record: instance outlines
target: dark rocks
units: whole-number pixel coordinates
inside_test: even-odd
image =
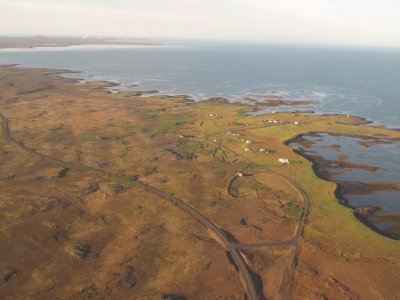
[[[134,271],[133,267],[128,265],[125,268],[126,273],[125,282],[128,287],[132,287],[135,286],[136,282],[136,278],[134,276]]]
[[[8,175],[6,178],[6,180],[11,180],[17,177],[16,176],[15,174],[10,174],[12,175]]]
[[[59,171],[57,176],[58,178],[62,178],[66,177],[67,173],[69,170],[69,168],[63,168],[63,169]]]
[[[112,186],[113,189],[116,194],[122,193],[125,189],[126,188],[122,185],[120,184],[116,184]]]
[[[133,266],[129,265],[125,265],[127,266],[124,266],[124,270],[122,274],[121,273],[121,277],[118,281],[111,285],[112,288],[124,289],[127,288],[133,288],[136,284],[136,279],[134,275],[134,270]]]
[[[49,212],[54,210],[58,208],[65,209],[70,206],[66,199],[56,198],[50,197],[49,200],[48,204],[46,208],[43,212]]]
[[[84,195],[86,196],[93,193],[97,192],[100,188],[99,184],[98,183],[94,183],[92,184],[85,190]]]
[[[19,273],[20,272],[16,269],[12,267],[9,267],[6,271],[3,277],[3,283],[7,283],[9,282],[16,277]]]
[[[157,180],[161,183],[167,183],[169,181],[168,177],[162,176],[164,177],[162,177]]]
[[[82,259],[86,259],[87,257],[91,255],[92,251],[91,246],[88,244],[80,244],[82,245],[77,245],[75,248],[75,253],[78,257]]]

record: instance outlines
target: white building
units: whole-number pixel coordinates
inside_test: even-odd
[[[280,158],[279,157],[279,162],[283,164],[289,164],[290,163],[289,160],[290,159]]]

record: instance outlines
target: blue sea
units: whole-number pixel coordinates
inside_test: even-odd
[[[382,125],[400,128],[400,49],[358,48],[239,43],[224,43],[200,41],[166,41],[166,46],[156,47],[136,47],[84,46],[60,48],[40,48],[25,50],[0,50],[0,64],[20,64],[27,67],[39,67],[62,68],[80,71],[83,73],[66,75],[86,79],[118,81],[121,85],[120,89],[147,90],[157,90],[166,94],[185,94],[197,99],[219,96],[228,98],[233,101],[241,101],[245,96],[272,94],[295,100],[308,99],[319,101],[319,105],[300,107],[314,110],[321,113],[348,113],[358,115]]]

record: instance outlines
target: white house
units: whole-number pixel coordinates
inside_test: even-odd
[[[279,162],[281,162],[283,164],[289,164],[289,162],[290,164],[289,159],[281,158],[279,158]]]

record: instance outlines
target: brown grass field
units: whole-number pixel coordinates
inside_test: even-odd
[[[370,125],[357,116],[329,115],[322,116],[288,112],[252,117],[245,113],[254,110],[251,106],[218,99],[200,102],[190,102],[185,97],[156,95],[144,97],[128,92],[112,94],[106,91],[107,82],[90,82],[83,84],[57,76],[63,70],[33,69],[2,66],[0,70],[0,112],[3,116],[3,132],[0,141],[0,299],[170,299],[220,300],[252,299],[242,274],[224,243],[194,217],[167,199],[167,195],[176,197],[215,224],[237,248],[250,273],[260,299],[400,299],[400,242],[381,236],[356,219],[351,209],[339,204],[334,194],[335,184],[320,179],[313,173],[310,162],[295,153],[283,142],[299,134],[316,131],[390,138],[400,138],[400,132]],[[163,197],[143,188],[144,184],[162,192]],[[277,160],[282,157],[290,159],[291,164],[283,165]],[[5,133],[5,117],[8,122],[9,132],[14,141]],[[280,120],[280,124],[268,123],[268,119]],[[241,135],[226,135],[227,130]],[[270,241],[280,245],[267,246]],[[305,195],[309,201],[309,208],[305,203]],[[250,145],[241,140],[252,140]],[[258,151],[265,148],[268,153]]]

